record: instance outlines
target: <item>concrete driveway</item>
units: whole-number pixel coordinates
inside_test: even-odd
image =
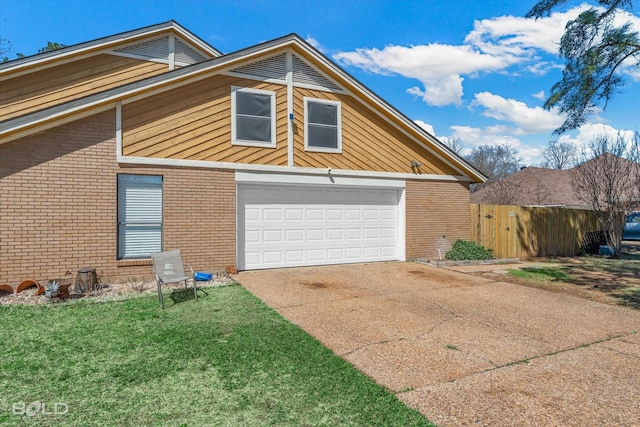
[[[412,263],[399,262],[242,272],[237,277],[239,282],[270,306],[379,383],[391,389],[406,404],[417,409],[436,424],[444,426],[474,425],[481,426],[640,425],[640,332],[640,311],[606,305],[546,291],[483,279],[469,274]]]

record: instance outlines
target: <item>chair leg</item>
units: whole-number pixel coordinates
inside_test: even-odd
[[[194,296],[197,301],[197,288],[195,280],[193,280]]]
[[[160,304],[162,309],[164,309],[163,297],[162,292],[161,286],[159,282],[157,282],[158,297],[159,297]]]

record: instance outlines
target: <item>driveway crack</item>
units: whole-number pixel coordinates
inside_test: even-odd
[[[538,355],[528,358],[522,359],[485,369],[485,370],[473,373],[469,375],[463,376],[442,382],[441,384],[454,383],[462,379],[479,375],[515,365],[522,364],[527,364],[532,361],[543,358],[557,355],[580,349],[589,347],[593,345],[609,342],[613,340],[637,334],[633,331],[631,332],[625,333],[603,339],[597,340],[589,343],[585,343],[556,351]],[[608,350],[615,351],[622,354],[636,358],[640,358],[638,356],[609,348],[604,346]]]

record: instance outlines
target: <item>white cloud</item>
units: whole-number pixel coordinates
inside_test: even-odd
[[[315,48],[321,52],[326,54],[327,50],[324,46],[320,44],[318,40],[314,38],[309,35],[306,36],[308,37],[304,40]]]
[[[468,155],[473,148],[483,145],[507,145],[516,150],[523,165],[532,165],[540,163],[540,159],[541,151],[540,147],[526,144],[511,134],[509,128],[502,126],[494,126],[482,128],[478,127],[460,126],[451,126],[452,133],[452,137],[459,139],[461,143],[470,148],[463,152],[463,155]]]
[[[415,123],[423,129],[432,135],[435,135],[435,131],[432,125],[429,124],[421,120],[415,120]]]
[[[546,91],[542,90],[538,92],[533,94],[532,96],[537,99],[541,100],[545,100],[546,97],[545,92]]]
[[[553,54],[557,53],[560,41],[567,21],[576,17],[590,6],[582,4],[563,13],[556,12],[547,17],[535,20],[521,17],[505,16],[475,21],[474,28],[465,39],[465,43],[472,45],[487,53],[494,55],[510,55],[523,56],[532,55],[539,50]]]
[[[423,85],[424,89],[413,87],[407,90],[408,93],[419,96],[430,105],[441,106],[451,104],[459,104],[463,95],[462,76],[484,71],[500,71],[513,63],[518,59],[506,56],[500,57],[484,54],[469,46],[455,46],[438,44],[411,46],[387,46],[382,49],[357,49],[353,52],[341,52],[332,57],[345,66],[355,66],[370,72],[383,75],[398,74],[402,76],[419,80]]]
[[[489,92],[482,92],[476,94],[472,105],[478,105],[485,108],[483,115],[498,120],[510,122],[515,124],[522,133],[540,133],[552,131],[560,126],[564,120],[564,116],[553,110],[549,111],[539,107],[528,107],[525,103],[512,99],[507,99]]]
[[[417,80],[422,83],[422,87],[410,87],[406,92],[421,97],[428,105],[439,106],[462,103],[464,77],[474,77],[483,72],[504,72],[510,67],[517,64],[522,65],[522,70],[538,75],[546,74],[552,69],[561,66],[551,61],[540,59],[539,54],[555,54],[567,20],[574,18],[589,6],[583,5],[562,13],[554,13],[549,16],[535,20],[521,17],[505,16],[475,21],[474,28],[466,37],[463,45],[449,45],[437,43],[425,45],[411,45],[407,46],[391,45],[380,48],[360,48],[350,52],[343,52],[333,55],[334,59],[344,66],[357,67],[372,73],[384,75],[400,75],[404,77]]]
[[[635,134],[632,130],[617,129],[609,125],[600,123],[587,123],[579,128],[575,136],[567,135],[568,134],[562,135],[559,139],[560,142],[566,142],[574,144],[580,149],[586,148],[590,142],[596,138],[606,136],[613,139],[617,138],[619,134],[623,138],[629,141],[633,140]]]

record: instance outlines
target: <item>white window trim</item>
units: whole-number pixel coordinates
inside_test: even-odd
[[[322,99],[308,97],[304,97],[304,141],[305,151],[312,152],[337,153],[342,153],[342,146],[341,107],[341,102],[337,101]],[[309,121],[308,118],[308,102],[315,102],[324,104],[335,105],[337,106],[337,148],[330,148],[309,146],[308,135],[309,135],[308,128]]]
[[[276,92],[272,91],[257,89],[232,86],[231,101],[231,119],[232,145],[246,146],[268,148],[276,148]],[[236,98],[235,94],[238,92],[252,93],[270,96],[271,118],[271,142],[256,141],[239,139],[236,137],[237,133],[236,122]]]

